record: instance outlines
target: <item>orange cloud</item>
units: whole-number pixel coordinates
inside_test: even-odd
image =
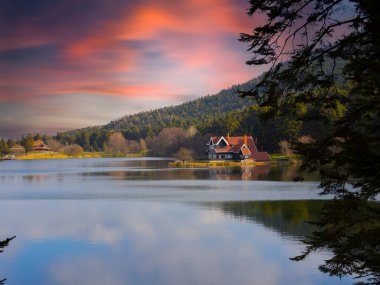
[[[104,19],[95,23],[80,37],[72,37],[68,34],[61,38],[56,34],[50,34],[33,26],[24,30],[20,29],[17,35],[0,48],[6,49],[17,46],[22,47],[55,43],[58,51],[55,63],[43,58],[37,66],[25,66],[12,69],[0,83],[0,100],[14,100],[36,96],[61,95],[78,93],[140,98],[148,96],[157,100],[178,97],[200,96],[250,79],[254,72],[243,64],[246,59],[243,46],[237,43],[238,34],[252,27],[252,21],[245,14],[245,10],[233,0],[194,0],[180,1],[158,0],[153,2],[141,1],[132,7],[119,12],[118,17]]]
[[[218,88],[248,80],[252,74],[244,65],[245,58],[243,52],[232,49],[226,42],[227,36],[236,41],[239,33],[250,27],[250,20],[245,15],[245,11],[230,1],[190,0],[177,3],[173,5],[173,1],[158,1],[153,4],[143,3],[135,8],[133,12],[127,11],[122,18],[105,23],[97,29],[95,33],[89,37],[79,41],[71,43],[66,50],[69,60],[76,62],[90,62],[102,52],[113,49],[114,60],[105,65],[108,71],[126,71],[128,65],[128,71],[139,71],[143,68],[144,52],[160,53],[164,57],[175,63],[176,70],[163,70],[162,72],[185,74],[192,77],[196,80],[202,80],[198,75],[200,70],[207,74],[203,79],[209,81],[209,85],[214,91]],[[148,84],[153,75],[157,76],[155,70],[143,70],[144,79]],[[144,51],[128,47],[128,43],[133,41],[142,42]],[[123,48],[115,48],[122,42],[127,43]],[[211,90],[204,90],[205,94]]]

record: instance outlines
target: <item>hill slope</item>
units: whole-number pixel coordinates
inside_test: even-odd
[[[249,99],[240,99],[236,93],[239,90],[247,90],[252,88],[257,80],[253,79],[243,84],[233,86],[227,89],[225,89],[214,95],[205,96],[179,105],[162,108],[150,111],[142,112],[132,115],[128,115],[118,120],[112,121],[103,127],[108,130],[116,130],[125,132],[127,138],[145,137],[150,132],[157,134],[162,128],[175,126],[186,128],[192,125],[198,125],[202,122],[207,122],[210,118],[236,110],[240,110],[253,104]]]
[[[205,96],[176,106],[172,106],[125,116],[117,120],[112,121],[104,126],[91,127],[59,133],[54,137],[64,144],[78,143],[86,150],[101,150],[108,141],[110,134],[114,131],[122,132],[125,138],[129,140],[136,140],[156,137],[164,128],[177,127],[184,129],[194,126],[199,131],[198,135],[214,134],[223,135],[239,135],[246,133],[259,139],[258,147],[270,151],[277,151],[279,141],[284,140],[294,140],[301,135],[319,136],[321,131],[328,131],[328,123],[323,121],[315,121],[303,122],[295,120],[290,116],[277,117],[264,122],[259,119],[259,114],[263,111],[249,98],[240,98],[237,94],[238,90],[244,91],[252,89],[259,79],[252,79],[245,83],[233,86],[214,95]],[[335,69],[341,72],[346,63],[343,59],[336,61],[327,61],[323,64],[327,70]],[[339,86],[344,88],[346,82],[342,74],[338,73],[335,79]],[[332,118],[342,111],[338,104],[336,111],[332,105],[328,113]]]

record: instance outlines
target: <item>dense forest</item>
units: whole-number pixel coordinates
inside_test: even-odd
[[[239,110],[252,104],[251,100],[239,98],[237,95],[238,90],[247,90],[253,88],[255,84],[255,80],[251,80],[241,85],[235,85],[228,89],[223,90],[215,95],[209,95],[182,104],[177,106],[172,106],[146,112],[126,116],[118,120],[113,121],[103,127],[110,130],[122,131],[127,138],[133,139],[146,137],[152,135],[157,135],[163,128],[172,127],[180,127],[185,129],[191,126],[195,126],[198,128],[203,129],[207,127],[213,118],[232,111]]]
[[[248,134],[257,138],[259,149],[271,152],[279,152],[279,141],[292,141],[305,134],[317,135],[324,123],[310,123],[304,124],[294,121],[291,117],[264,121],[260,120],[260,114],[264,111],[254,104],[251,99],[238,97],[238,92],[252,89],[255,85],[257,79],[253,79],[243,84],[235,85],[214,95],[209,95],[175,106],[167,107],[126,116],[102,126],[98,126],[61,132],[52,137],[37,134],[24,136],[18,140],[0,140],[0,151],[4,154],[9,153],[9,149],[16,144],[21,144],[28,152],[31,148],[34,140],[42,140],[53,149],[59,149],[69,145],[76,145],[86,151],[105,151],[132,152],[137,153],[142,152],[157,155],[172,156],[183,146],[191,150],[195,158],[202,155],[209,135],[237,135]],[[120,136],[114,135],[121,133],[126,142],[122,141]],[[73,149],[67,147],[69,152]]]
[[[208,137],[213,134],[229,135],[237,135],[248,134],[258,138],[258,148],[273,152],[278,151],[278,143],[282,140],[289,140],[298,135],[301,126],[290,121],[278,120],[263,122],[259,119],[260,110],[249,98],[240,98],[237,93],[241,90],[248,90],[254,88],[256,80],[254,79],[240,85],[235,85],[216,94],[202,97],[182,104],[126,116],[102,126],[69,131],[57,134],[55,138],[63,144],[78,144],[88,151],[99,151],[104,150],[110,135],[115,132],[121,132],[128,141],[140,142],[144,140],[152,155],[173,155],[182,146],[192,149],[195,154],[200,155],[203,151]],[[182,141],[174,147],[169,147],[163,152],[165,141],[174,140],[178,141]]]

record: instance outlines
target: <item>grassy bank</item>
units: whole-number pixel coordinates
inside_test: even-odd
[[[24,160],[47,159],[59,159],[82,158],[98,158],[125,157],[140,157],[145,155],[140,153],[136,154],[125,154],[119,153],[115,154],[102,152],[85,152],[83,153],[70,155],[62,153],[52,152],[30,152],[28,153],[15,155],[13,159],[20,160]]]
[[[43,152],[31,152],[33,153],[28,153],[20,155],[15,156],[15,159],[20,160],[24,160],[45,159],[59,159],[78,158],[94,158],[103,157],[104,155],[103,153],[99,152],[88,152],[79,154],[71,155],[61,153]]]
[[[194,168],[199,167],[199,168],[206,167],[245,167],[263,165],[287,164],[294,164],[299,161],[299,157],[293,156],[289,156],[278,154],[270,154],[271,161],[267,162],[256,162],[252,160],[238,161],[204,161],[188,162],[178,161],[170,163],[169,162],[169,166],[174,167]]]
[[[215,161],[195,162],[186,162],[178,161],[169,163],[170,168],[171,167],[177,167],[192,168],[197,167],[201,168],[206,167],[232,167],[241,166],[245,167],[247,166],[268,165],[272,163],[270,162],[256,162],[251,160],[249,161],[240,161],[242,162],[236,161]]]

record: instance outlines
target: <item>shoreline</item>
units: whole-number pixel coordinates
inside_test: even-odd
[[[78,159],[87,158],[106,158],[137,157],[141,157],[145,155],[141,154],[127,154],[123,155],[119,154],[114,155],[112,154],[101,152],[85,152],[80,154],[76,154],[70,155],[62,153],[46,152],[40,152],[36,153],[29,153],[18,155],[12,154],[14,155],[8,155],[0,158],[0,161],[5,160],[3,161],[10,160],[38,160],[61,159],[75,159],[80,158]]]
[[[273,161],[259,162],[254,161],[250,160],[252,161],[208,161],[188,162],[184,162],[178,161],[169,163],[169,167],[190,168],[216,168],[221,167],[219,168],[226,167],[247,167],[264,166],[279,165],[283,165],[296,164],[290,161],[281,161],[271,160]]]
[[[192,162],[184,161],[186,162],[180,161],[169,162],[168,166],[174,168],[172,167],[183,168],[206,168],[239,167],[250,167],[270,165],[282,165],[297,164],[301,161],[298,159],[295,160],[288,157],[283,156],[276,154],[271,155],[272,161],[258,162],[252,160],[236,161],[196,161]],[[147,154],[124,154],[126,155],[118,154],[112,154],[101,152],[85,152],[80,154],[76,154],[70,155],[61,153],[49,152],[37,152],[35,153],[30,153],[14,155],[8,155],[0,158],[0,161],[13,160],[38,160],[61,159],[77,159],[100,158],[112,158],[135,157],[143,157]]]

